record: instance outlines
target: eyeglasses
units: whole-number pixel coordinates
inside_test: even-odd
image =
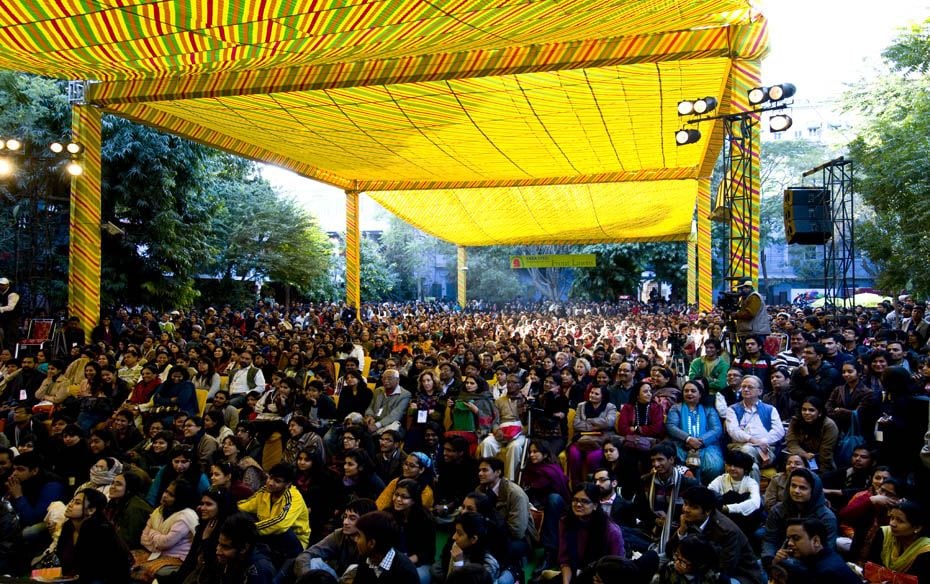
[[[413,499],[409,495],[397,492],[393,492],[392,498],[403,500],[409,500]]]
[[[682,557],[680,554],[676,553],[673,556],[673,562],[682,566],[686,567],[691,565],[691,562]]]
[[[594,503],[589,499],[573,498],[572,500],[572,504],[575,505],[584,506],[591,505]]]

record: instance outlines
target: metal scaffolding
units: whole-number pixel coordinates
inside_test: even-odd
[[[758,112],[746,112],[737,114],[720,116],[724,123],[725,138],[723,152],[723,178],[714,211],[711,215],[712,220],[724,223],[726,232],[723,237],[724,255],[723,278],[725,290],[729,290],[739,281],[746,279],[753,271],[751,266],[755,244],[752,227],[755,223],[752,190],[754,168],[752,156],[753,146],[752,125],[758,122],[754,117]]]
[[[802,173],[804,178],[820,173],[822,186],[829,194],[824,204],[829,206],[833,220],[833,237],[824,244],[823,255],[824,281],[824,295],[826,304],[832,303],[838,298],[852,298],[855,294],[856,279],[855,264],[853,166],[852,161],[840,157]]]

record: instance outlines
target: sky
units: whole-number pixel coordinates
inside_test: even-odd
[[[791,82],[797,86],[796,103],[815,104],[829,110],[830,104],[838,102],[848,84],[867,76],[881,66],[881,51],[890,44],[899,29],[911,22],[921,21],[930,15],[930,0],[883,0],[879,2],[862,0],[771,0],[756,3],[769,21],[770,53],[762,65],[763,84]],[[307,179],[280,168],[265,165],[262,174],[283,193],[293,197],[316,217],[325,231],[345,231],[344,193],[339,189]],[[363,194],[360,198],[362,230],[376,230],[385,228],[387,212]]]

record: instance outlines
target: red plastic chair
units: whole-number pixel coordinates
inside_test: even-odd
[[[31,319],[28,326],[27,333],[27,338],[17,343],[14,356],[18,358],[20,348],[29,347],[38,347],[39,350],[43,349],[46,343],[49,342],[54,332],[55,322],[53,319]]]

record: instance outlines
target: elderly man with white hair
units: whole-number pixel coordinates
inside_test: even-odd
[[[365,423],[371,433],[380,433],[388,429],[392,429],[404,434],[404,421],[411,398],[411,393],[399,386],[400,374],[396,369],[386,369],[381,376],[382,386],[375,389],[371,403],[365,412]]]
[[[759,468],[769,465],[776,456],[778,443],[782,441],[785,435],[785,429],[776,408],[761,401],[763,382],[758,376],[746,375],[739,386],[741,399],[726,410],[726,430],[732,441],[729,448],[738,449],[751,455],[754,459],[753,478],[759,481]]]

